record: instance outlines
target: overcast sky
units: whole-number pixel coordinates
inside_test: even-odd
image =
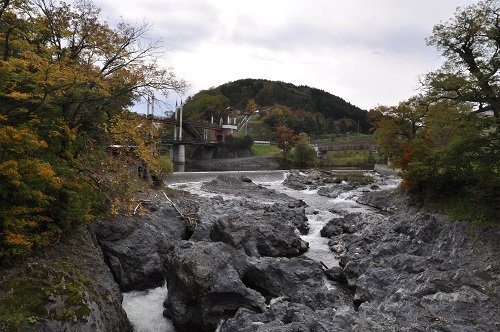
[[[319,88],[338,96],[355,105],[367,110],[378,105],[393,105],[417,93],[419,76],[438,67],[442,59],[434,48],[426,45],[425,38],[431,34],[433,26],[452,17],[457,7],[477,2],[470,0],[247,0],[144,0],[138,1],[108,0],[94,0],[95,4],[102,9],[102,17],[113,24],[123,19],[130,23],[141,23],[145,20],[153,25],[149,35],[154,39],[161,39],[167,51],[161,61],[167,66],[172,67],[177,75],[190,83],[191,88],[184,98],[201,90],[217,86],[230,81],[247,78],[260,78],[287,82]],[[178,98],[174,94],[169,97],[169,103]]]

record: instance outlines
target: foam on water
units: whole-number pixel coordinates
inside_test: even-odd
[[[167,287],[166,284],[164,286],[144,291],[134,291],[123,293],[123,299],[122,306],[127,314],[129,320],[133,326],[135,332],[154,332],[158,331],[167,332],[174,332],[175,330],[171,322],[163,316],[163,302],[167,296]]]

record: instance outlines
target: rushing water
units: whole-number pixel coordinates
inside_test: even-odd
[[[341,194],[335,198],[329,198],[319,195],[317,190],[294,190],[284,186],[283,181],[286,173],[282,171],[264,171],[260,172],[235,172],[249,177],[256,183],[298,199],[302,199],[307,204],[306,215],[310,229],[309,234],[300,236],[309,243],[309,250],[305,255],[311,258],[322,262],[329,267],[338,266],[338,261],[328,247],[328,239],[320,237],[320,231],[330,219],[340,216],[337,212],[349,212],[373,213],[372,209],[357,203],[356,199],[367,187],[361,187]],[[167,285],[146,291],[124,293],[123,307],[136,332],[175,331],[170,321],[163,317],[163,303],[167,294]],[[213,173],[191,173],[170,181],[169,185],[205,197],[212,197],[219,194],[206,192],[201,189],[201,181],[207,181],[213,179],[218,174]],[[399,179],[395,177],[381,177],[372,174],[377,185],[382,189],[395,188],[399,183]],[[220,195],[225,199],[236,199],[237,197],[225,195]]]
[[[170,332],[176,331],[170,321],[163,317],[163,302],[167,295],[167,288],[166,284],[164,286],[144,291],[132,291],[123,294],[123,307],[136,332],[153,332],[155,331]]]

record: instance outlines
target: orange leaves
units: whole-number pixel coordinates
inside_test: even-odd
[[[15,157],[15,156],[28,154],[36,150],[47,147],[47,143],[43,140],[39,140],[35,134],[27,128],[21,129],[17,129],[13,127],[9,126],[0,126],[0,151],[3,153],[2,158],[6,159]]]
[[[8,232],[5,237],[5,242],[10,245],[15,246],[30,246],[31,242],[27,240],[26,236],[25,236],[21,234],[15,234]]]
[[[289,151],[294,147],[297,142],[299,138],[292,129],[285,126],[278,126],[276,130],[277,136],[277,144],[279,148],[283,150],[283,153],[285,157]]]

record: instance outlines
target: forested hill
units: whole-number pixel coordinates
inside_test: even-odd
[[[360,130],[367,131],[369,128],[366,111],[359,108],[339,97],[319,89],[306,86],[297,86],[293,84],[279,81],[273,81],[261,79],[242,79],[236,81],[230,82],[208,90],[201,91],[187,101],[186,105],[189,109],[196,104],[199,110],[204,107],[200,103],[192,103],[197,99],[205,99],[201,96],[210,96],[217,97],[221,105],[225,102],[236,109],[245,110],[249,100],[254,99],[258,107],[267,107],[277,105],[283,105],[295,111],[303,111],[309,113],[319,113],[326,119],[333,121],[337,121],[343,119],[351,119],[353,123],[359,124]]]

